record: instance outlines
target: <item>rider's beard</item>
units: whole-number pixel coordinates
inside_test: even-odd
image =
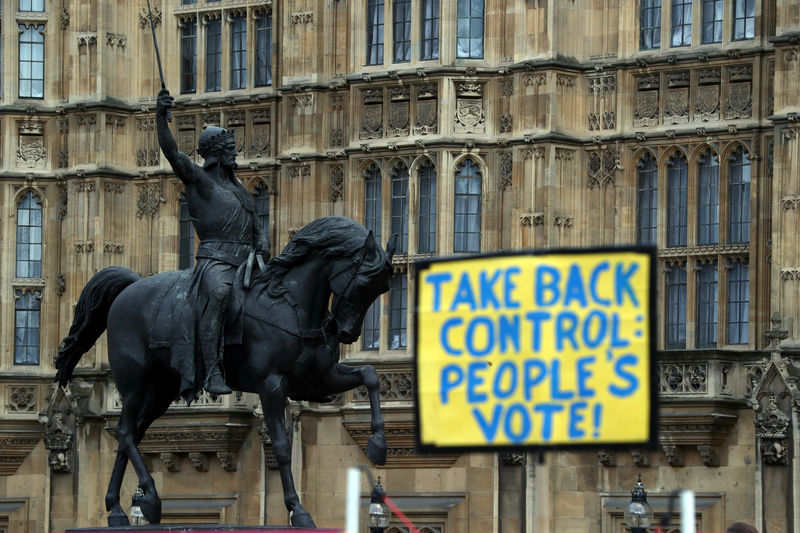
[[[235,155],[225,155],[221,158],[220,163],[221,165],[229,169],[234,170],[238,168],[238,164],[235,159]]]

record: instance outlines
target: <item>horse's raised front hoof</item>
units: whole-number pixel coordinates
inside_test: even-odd
[[[313,529],[317,527],[316,526],[310,514],[304,510],[292,512],[291,519],[291,523],[292,527],[297,527]]]
[[[367,445],[366,454],[371,461],[376,465],[385,465],[387,457],[387,445],[385,437],[380,437],[374,434],[369,439]]]
[[[108,517],[108,527],[119,527],[130,526],[129,520],[126,514],[117,506],[119,508],[115,508]]]
[[[153,524],[160,524],[162,509],[161,501],[154,488],[150,491],[146,492],[140,503],[140,508],[148,523]]]

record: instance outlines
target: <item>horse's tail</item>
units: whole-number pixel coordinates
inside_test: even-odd
[[[62,342],[56,360],[56,366],[57,370],[55,379],[63,388],[72,376],[73,371],[83,354],[90,349],[105,330],[107,322],[107,318],[111,305],[118,295],[127,287],[140,279],[139,275],[124,267],[113,266],[104,269],[95,274],[84,288],[76,306],[73,323],[66,338]]]

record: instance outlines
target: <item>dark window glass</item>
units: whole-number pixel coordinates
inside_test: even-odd
[[[698,165],[698,227],[697,240],[699,245],[715,244],[719,243],[719,165],[717,156],[708,149],[700,158]]]
[[[381,174],[379,168],[373,163],[365,173],[365,227],[373,233],[379,243],[381,240],[381,201],[382,191]]]
[[[40,12],[44,11],[44,0],[19,0],[19,11],[30,12]]]
[[[702,27],[702,43],[718,43],[722,42],[723,0],[703,0]]]
[[[196,76],[197,68],[196,45],[196,33],[197,25],[195,21],[185,23],[181,31],[181,93],[194,93],[196,90]]]
[[[19,98],[44,98],[44,93],[44,25],[35,26],[33,25],[27,26],[20,24],[19,28],[20,32],[19,37]]]
[[[750,241],[750,204],[751,170],[750,162],[740,146],[729,159],[729,243],[746,243]]]
[[[437,59],[439,55],[439,0],[422,0],[421,50],[420,59],[423,60]]]
[[[484,0],[458,0],[457,5],[457,58],[464,58],[481,59],[484,55],[483,45],[484,33]]]
[[[206,91],[212,92],[221,90],[221,61],[222,55],[221,40],[222,36],[221,31],[221,22],[218,20],[211,20],[206,27]]]
[[[669,165],[667,171],[667,243],[667,247],[687,246],[688,206],[688,165],[685,157],[681,154],[676,154]]]
[[[194,235],[195,233],[192,220],[189,212],[187,202],[182,194],[179,203],[179,269],[185,269],[194,267]]]
[[[266,235],[270,235],[270,199],[269,194],[266,188],[260,186],[255,189],[254,194],[256,209],[256,215],[261,224],[262,230]]]
[[[15,330],[14,365],[39,365],[39,360],[40,301],[41,297],[41,291],[25,291],[15,290]]]
[[[384,55],[384,0],[368,0],[367,13],[367,65],[373,65],[382,64]]]
[[[685,263],[671,265],[666,274],[666,322],[665,333],[666,335],[665,344],[667,348],[685,348],[686,342],[686,270]]]
[[[718,274],[715,263],[703,263],[697,273],[697,337],[696,341],[698,348],[717,346],[717,304],[718,282]]]
[[[656,161],[649,152],[645,157],[638,162],[638,191],[637,214],[637,243],[655,245],[657,237],[657,188],[658,174]]]
[[[661,18],[661,0],[642,0],[640,18],[640,49],[644,50],[660,48]]]
[[[246,71],[246,65],[247,61],[246,54],[246,29],[247,25],[245,16],[239,16],[233,18],[231,25],[231,89],[241,89],[246,87],[247,78]]]
[[[672,0],[672,7],[671,16],[672,21],[671,28],[671,47],[689,46],[691,43],[692,4],[692,0]]]
[[[376,165],[372,164],[365,173],[365,227],[372,232],[377,241],[381,243],[381,195],[381,173]],[[379,336],[380,330],[380,297],[372,303],[365,316],[363,328],[363,349],[368,350],[375,350],[379,349],[380,340]]]
[[[419,182],[419,197],[418,220],[417,228],[418,234],[418,253],[434,253],[436,249],[437,201],[437,179],[435,167],[428,159],[419,168],[418,180]]]
[[[755,0],[734,0],[734,19],[733,40],[738,40],[753,39],[755,34]]]
[[[454,220],[454,253],[472,253],[481,251],[481,189],[482,177],[478,166],[470,159],[466,159],[457,169],[455,177]]]
[[[197,3],[197,0],[181,0],[181,4],[184,5],[189,5]]]
[[[16,269],[15,276],[19,278],[42,278],[42,207],[40,199],[32,192],[28,192],[17,206],[16,251]]]
[[[272,18],[271,14],[261,13],[256,22],[256,73],[255,86],[268,86],[272,84],[271,67],[272,41]]]
[[[393,4],[393,32],[394,46],[393,61],[396,63],[410,61],[411,43],[411,0],[395,0]]]
[[[407,347],[407,336],[406,332],[407,326],[407,277],[405,272],[398,272],[392,278],[390,290],[390,316],[389,349],[403,349]]]
[[[398,234],[396,253],[405,254],[408,252],[408,189],[409,175],[407,167],[400,162],[392,171],[391,234]]]
[[[748,344],[749,285],[749,270],[747,262],[736,261],[732,264],[728,274],[728,298],[727,321],[728,344]]]

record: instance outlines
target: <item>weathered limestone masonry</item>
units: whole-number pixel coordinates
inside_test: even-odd
[[[181,149],[196,159],[197,138],[206,124],[234,128],[240,152],[238,176],[256,195],[277,254],[297,229],[321,215],[350,215],[386,237],[404,226],[408,231],[391,294],[384,295],[362,341],[343,350],[344,358],[378,366],[390,448],[388,466],[374,471],[392,498],[427,533],[624,531],[622,514],[639,473],[658,517],[664,515],[670,490],[681,487],[698,491],[698,531],[720,531],[737,519],[769,532],[800,531],[800,398],[797,386],[800,352],[800,7],[797,0],[450,0],[200,0],[151,0],[168,87],[176,98],[172,125]],[[120,408],[108,371],[105,340],[85,356],[68,391],[53,393],[53,361],[83,285],[101,267],[122,264],[144,275],[177,268],[192,253],[191,227],[180,211],[181,186],[157,148],[154,107],[160,84],[144,0],[2,0],[2,98],[0,116],[0,531],[39,531],[105,525],[103,500],[116,446],[112,430]],[[410,266],[416,258],[476,250],[622,244],[653,241],[659,248],[660,449],[570,453],[420,456],[414,450],[412,353],[414,279]],[[254,397],[235,395],[223,398],[202,397],[189,408],[179,402],[150,430],[141,445],[164,502],[164,521],[287,524],[276,470]],[[320,527],[343,525],[346,467],[369,463],[363,452],[369,432],[367,394],[360,390],[327,404],[292,403],[289,416],[298,491]],[[136,476],[126,475],[122,502],[130,502]],[[389,532],[406,532],[399,521]]]

